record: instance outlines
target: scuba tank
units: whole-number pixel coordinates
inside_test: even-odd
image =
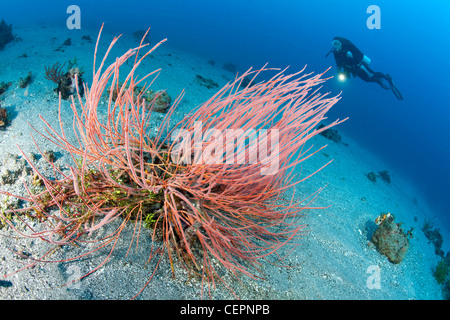
[[[361,62],[363,62],[367,64],[370,64],[371,63],[371,59],[365,55],[363,55],[363,58]],[[329,54],[335,51],[335,49],[333,48],[324,56],[327,57],[328,57]],[[354,57],[353,56],[350,51],[348,53],[347,51],[347,56],[350,58]]]
[[[368,64],[366,65],[370,64],[371,60],[372,59],[368,58],[365,54],[362,60],[362,62]]]
[[[371,59],[365,55],[363,55],[363,59],[361,61],[358,65],[359,66],[364,63],[364,64],[369,65],[371,61]],[[352,53],[349,50],[347,53],[347,57],[352,59],[353,57]]]

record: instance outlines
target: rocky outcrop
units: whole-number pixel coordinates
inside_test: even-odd
[[[408,233],[404,233],[403,229],[401,227],[401,223],[395,223],[394,220],[395,219],[393,215],[388,215],[381,223],[375,231],[372,237],[371,241],[375,246],[378,252],[386,256],[391,263],[397,264],[401,263],[405,256],[409,248],[409,242]]]
[[[0,50],[3,50],[6,44],[12,41],[15,37],[12,32],[12,25],[7,25],[3,19],[2,20],[0,23]]]

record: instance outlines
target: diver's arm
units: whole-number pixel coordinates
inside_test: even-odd
[[[356,62],[353,54],[350,50],[346,52],[346,56],[348,63],[348,65],[355,66],[357,65],[357,62]]]
[[[364,55],[361,50],[359,50],[356,46],[352,44],[348,44],[345,49],[345,53],[346,61],[347,59],[349,65],[354,66],[358,66],[356,65],[360,64],[364,57]]]
[[[338,70],[343,68],[344,64],[344,62],[342,58],[342,55],[340,53],[336,52],[334,52],[334,56],[337,68],[338,68]]]

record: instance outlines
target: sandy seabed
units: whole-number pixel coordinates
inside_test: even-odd
[[[424,220],[434,215],[411,184],[394,173],[388,166],[351,138],[341,133],[343,143],[336,143],[320,135],[312,139],[315,148],[328,144],[325,149],[303,163],[297,170],[303,176],[315,171],[330,160],[335,160],[317,174],[296,187],[296,195],[308,195],[327,184],[313,205],[328,208],[308,211],[302,221],[307,227],[300,243],[284,262],[291,268],[280,267],[270,263],[262,263],[261,270],[265,280],[258,280],[242,277],[240,282],[227,272],[222,273],[224,279],[241,299],[442,299],[442,292],[432,273],[440,258],[435,255],[433,246],[420,230]],[[77,65],[83,67],[87,83],[92,77],[92,59],[97,31],[72,31],[41,26],[37,28],[14,26],[14,31],[22,40],[8,44],[0,54],[0,82],[13,82],[12,86],[0,97],[0,104],[7,109],[11,122],[0,134],[0,163],[4,163],[9,154],[19,154],[18,144],[26,154],[38,152],[29,134],[34,132],[28,122],[41,132],[45,128],[37,115],[42,115],[49,123],[58,126],[58,101],[54,83],[44,78],[44,66],[77,58]],[[150,240],[142,235],[137,249],[126,255],[133,230],[131,225],[124,233],[113,256],[101,269],[77,283],[67,286],[62,286],[75,277],[86,273],[104,260],[108,251],[100,251],[88,258],[71,263],[56,263],[40,264],[4,279],[8,285],[0,286],[0,299],[127,299],[133,297],[147,281],[156,262],[147,263]],[[140,74],[163,68],[152,88],[165,89],[173,99],[184,89],[186,94],[173,116],[174,123],[181,119],[187,111],[208,99],[218,89],[208,89],[195,81],[196,74],[215,80],[220,87],[233,78],[233,74],[221,68],[221,64],[211,65],[207,59],[174,49],[165,43],[142,65]],[[376,226],[374,220],[382,212],[391,212],[405,229],[414,228],[409,250],[403,262],[397,265],[392,264],[369,243]],[[174,279],[168,261],[163,260],[155,276],[138,299],[201,299],[202,283],[178,268]],[[12,251],[29,253],[36,258],[50,248],[38,240],[7,238],[0,238],[0,274],[4,275],[19,269],[28,261],[14,255]],[[109,56],[116,57],[138,44],[132,35],[124,35]],[[379,179],[374,183],[367,178],[367,172],[389,170],[392,180],[389,184]],[[234,299],[235,295],[219,284],[210,294],[212,299]],[[24,192],[22,182],[19,178],[16,183],[0,187],[15,194]],[[102,37],[99,56],[103,53],[114,35],[105,30]],[[25,77],[31,70],[34,80],[25,90],[18,86],[19,79]],[[42,149],[59,151],[50,143],[34,133],[37,142]],[[380,286],[375,288],[370,285],[374,266],[379,270]],[[54,259],[68,258],[75,248],[65,248],[56,253]],[[68,102],[62,102],[63,119],[72,119]],[[58,153],[57,163],[62,165],[70,160],[66,154]],[[157,113],[153,119],[156,127],[164,116]],[[64,47],[63,42],[70,37],[72,45]],[[92,42],[81,39],[85,35],[90,35]],[[13,235],[8,229],[2,229],[3,234]],[[208,297],[206,286],[203,296]]]

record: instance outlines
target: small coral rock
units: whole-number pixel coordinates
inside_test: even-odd
[[[195,80],[197,83],[209,89],[213,89],[219,87],[219,84],[213,80],[208,78],[205,78],[200,75],[196,75]]]
[[[156,91],[156,92],[152,90],[148,90],[143,94],[143,98],[148,102],[151,103],[148,105],[154,104],[153,110],[157,112],[164,113],[168,110],[171,104],[171,99],[167,92],[163,90]]]
[[[32,80],[32,75],[31,70],[27,75],[26,77],[20,79],[19,82],[19,87],[21,88],[25,88],[31,84]]]
[[[367,177],[370,181],[375,182],[376,182],[377,178],[375,173],[373,172],[369,172],[367,175]]]
[[[82,35],[82,40],[84,40],[90,43],[92,42],[92,40],[90,36],[88,35],[84,35],[83,37]]]
[[[56,157],[53,151],[51,150],[49,150],[44,152],[44,156],[51,162],[52,162],[52,163],[56,161]]]
[[[231,63],[227,63],[223,64],[223,69],[224,69],[232,73],[235,73],[237,68],[237,66],[235,64]]]
[[[16,155],[8,154],[5,159],[3,163],[0,167],[0,185],[10,184],[14,184],[19,178],[24,177],[30,173],[31,169],[28,164],[24,158],[20,158]]]
[[[157,90],[159,91],[149,90],[143,91],[143,87],[136,87],[134,91],[135,97],[139,97],[140,101],[135,100],[135,103],[140,103],[144,99],[146,103],[146,108],[153,106],[153,111],[161,113],[166,113],[170,107],[172,102],[171,98],[165,90]],[[112,100],[116,102],[118,91],[115,87],[113,92],[111,93],[112,88],[108,88],[108,93],[112,96]],[[119,83],[117,88],[121,88],[123,85],[123,83]]]
[[[79,68],[75,67],[76,68],[72,68],[63,76],[58,84],[58,87],[54,90],[59,93],[60,91],[62,99],[68,100],[70,97],[76,93],[76,89],[77,83],[75,75],[77,75],[79,92],[82,97],[84,93],[83,84],[82,73]]]
[[[379,171],[379,175],[383,181],[387,182],[385,183],[389,183],[391,182],[391,178],[389,172],[386,170],[382,171]]]
[[[7,111],[4,107],[3,109],[0,105],[0,128],[4,128],[8,123],[8,118]]]
[[[0,95],[4,93],[11,85],[13,83],[9,82],[10,83],[1,82],[0,85]]]
[[[326,138],[331,140],[337,143],[340,143],[342,139],[340,135],[337,130],[329,128],[321,132],[320,134]],[[322,124],[320,125],[319,125],[318,129],[320,129],[326,127]]]
[[[395,223],[393,214],[383,221],[375,231],[371,240],[372,242],[380,253],[386,256],[391,263],[397,264],[401,263],[405,256],[409,248],[409,240],[407,236],[403,231],[400,223]]]

